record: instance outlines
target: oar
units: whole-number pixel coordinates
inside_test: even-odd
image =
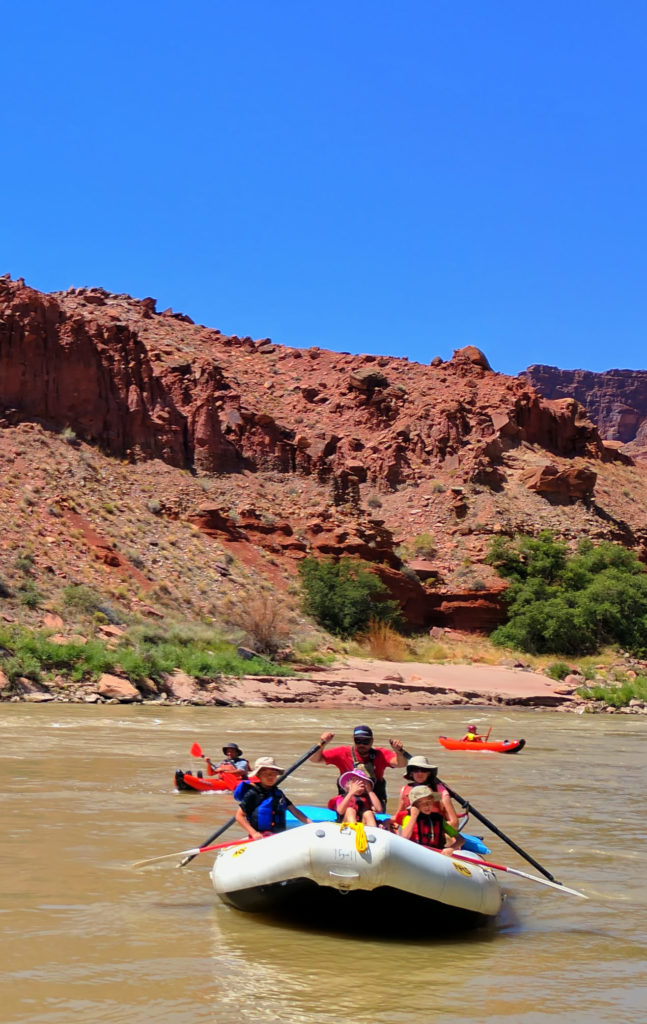
[[[505,842],[521,856],[530,863],[547,878],[556,885],[560,884],[553,875],[500,830],[470,803],[462,797],[445,782],[436,776],[438,782],[446,788],[450,796],[454,799],[467,811],[475,816],[484,825]],[[409,761],[412,755],[403,749],[403,756]]]
[[[220,849],[253,841],[252,837],[245,838],[226,842],[218,844],[194,848],[143,860],[136,862],[132,865],[133,869],[137,869],[145,867],[158,862],[179,857],[190,854],[197,855],[201,853]]]
[[[575,889],[569,888],[558,882],[550,881],[510,867],[468,857],[453,853],[451,858],[463,861],[468,864],[473,864],[480,866],[513,874],[546,886],[554,888],[562,892],[569,893],[584,899],[588,899],[589,897]]]
[[[444,785],[451,797],[459,802],[463,808],[467,810],[488,828],[521,856],[530,863],[547,878],[556,885],[560,884],[549,871],[540,864],[530,855],[519,846],[488,819],[483,815],[470,803],[462,797],[445,782],[437,777],[438,782]]]
[[[236,820],[236,816],[232,816],[228,821],[209,837],[205,841],[202,846],[197,848],[197,852],[191,851],[189,855],[184,857],[177,867],[182,867],[189,863],[194,857],[232,826]],[[315,753],[319,749],[325,744],[321,740],[311,748],[296,762],[277,779],[276,786],[280,783],[297,769]]]

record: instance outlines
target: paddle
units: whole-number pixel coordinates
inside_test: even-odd
[[[232,826],[236,820],[236,816],[232,816],[229,820],[204,841],[201,847],[198,847],[196,852],[192,851],[176,866],[182,867],[189,863],[199,853]],[[297,769],[325,744],[321,740],[311,748],[296,762],[277,779],[276,785],[278,785]]]
[[[252,837],[247,837],[218,844],[194,848],[143,860],[136,862],[132,865],[133,869],[139,869],[164,860],[172,859],[190,854],[197,855],[200,853],[221,849],[231,846],[238,845],[253,841]]]
[[[521,856],[530,863],[554,884],[560,885],[553,875],[500,830],[471,804],[462,797],[445,782],[436,776],[438,783],[445,786],[450,796],[458,802],[467,812],[472,814],[483,824],[488,828]],[[403,756],[409,761],[412,755],[403,749],[402,752]]]
[[[215,775],[217,773],[209,757],[203,754],[202,750],[200,746],[197,742],[194,742],[191,748],[190,752],[192,756],[205,759],[209,767]]]
[[[530,863],[555,885],[561,885],[551,873],[540,864],[530,855],[519,846],[487,818],[483,815],[470,803],[462,797],[445,782],[437,777],[437,781],[445,786],[450,796],[458,802],[464,809],[468,811],[521,856]]]
[[[513,874],[546,886],[549,886],[563,892],[571,894],[587,900],[589,897],[579,891],[566,887],[562,883],[550,881],[516,869],[486,861],[465,856],[456,853],[452,853],[452,859],[460,860],[467,863]]]

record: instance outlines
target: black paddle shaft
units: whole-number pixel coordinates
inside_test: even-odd
[[[462,797],[445,782],[437,777],[437,781],[446,788],[450,796],[454,799],[466,810],[472,814],[482,823],[551,881],[557,884],[562,884],[557,881],[552,874],[548,871],[531,856],[528,854],[488,819],[474,808],[475,807]],[[409,761],[412,755],[407,751],[403,749],[402,754]]]
[[[471,813],[483,824],[512,848],[521,856],[530,863],[547,878],[556,884],[560,884],[549,871],[548,871],[531,856],[527,853],[482,814],[476,810],[476,808],[463,798],[445,782],[438,778],[437,781],[445,786],[450,796],[458,802],[463,808]]]
[[[320,740],[305,754],[294,764],[281,775],[277,780],[276,785],[278,785],[298,768],[314,754],[319,749],[324,745]],[[207,846],[220,836],[234,824],[237,817],[233,816],[202,843],[201,846]],[[183,867],[195,858],[195,853],[184,858],[178,865],[178,867]]]

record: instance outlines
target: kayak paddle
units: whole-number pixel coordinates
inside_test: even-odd
[[[554,888],[560,891],[574,895],[587,900],[589,897],[582,893],[574,889],[566,887],[562,883],[546,880],[520,870],[482,860],[479,860],[453,853],[451,858],[463,861],[467,863],[513,874],[540,884]]]
[[[201,847],[198,847],[196,851],[190,851],[177,866],[182,867],[189,863],[199,853],[232,826],[236,820],[235,814],[228,821],[209,837],[205,841]],[[296,762],[277,779],[276,784],[277,786],[286,778],[296,770],[306,761],[319,749],[324,745],[321,740],[311,748]]]

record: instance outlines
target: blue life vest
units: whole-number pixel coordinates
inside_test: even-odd
[[[250,814],[249,819],[259,832],[277,832],[285,830],[286,826],[285,820],[288,801],[280,790],[273,788],[266,797],[259,802]],[[263,791],[259,786],[247,780],[244,780],[238,784],[233,793],[234,799],[240,802],[247,793],[252,789],[260,795]]]

